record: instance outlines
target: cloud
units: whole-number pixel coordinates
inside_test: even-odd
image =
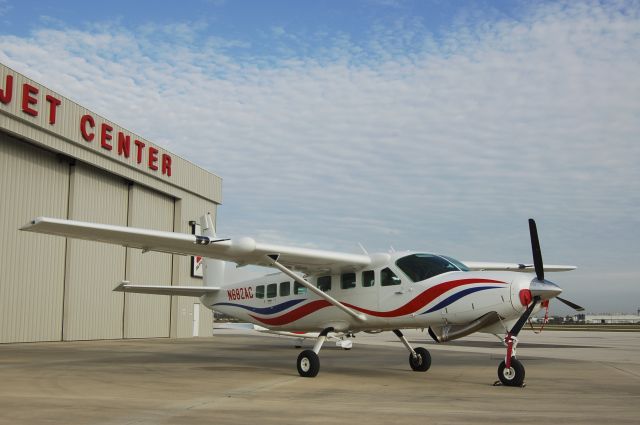
[[[546,261],[630,271],[640,248],[640,146],[636,141],[640,130],[640,24],[638,4],[544,3],[521,11],[518,18],[459,19],[451,31],[437,38],[416,19],[407,17],[390,26],[372,26],[366,40],[355,43],[348,34],[292,34],[286,28],[274,29],[275,55],[257,55],[251,41],[209,36],[206,24],[175,23],[170,31],[151,24],[133,33],[117,23],[104,23],[93,30],[43,28],[26,37],[0,35],[0,61],[223,177],[225,204],[220,210],[220,233],[258,235],[292,243],[357,252],[360,241],[371,251],[395,248],[441,251],[464,259],[526,261],[530,256],[525,219],[532,215],[538,218]],[[562,276],[573,289],[581,282],[600,283],[580,271]],[[628,284],[638,282],[632,273],[621,279]]]

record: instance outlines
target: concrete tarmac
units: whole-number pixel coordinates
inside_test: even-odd
[[[412,342],[431,349],[432,368],[424,373],[410,371],[408,353],[392,333],[356,336],[353,350],[345,351],[328,342],[320,353],[321,371],[316,379],[298,377],[295,364],[299,351],[289,339],[252,333],[225,330],[207,338],[16,344],[0,345],[0,424],[265,424],[299,423],[412,424],[497,424],[501,423],[602,424],[640,424],[640,333],[572,332],[546,332],[540,335],[523,331],[517,355],[526,367],[526,388],[495,387],[497,365],[504,356],[504,349],[493,336],[475,335],[442,346],[429,341],[425,333],[414,331],[405,333]]]

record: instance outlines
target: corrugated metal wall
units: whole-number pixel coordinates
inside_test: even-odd
[[[67,197],[69,182],[68,164],[57,159],[55,155],[30,146],[21,146],[13,139],[0,132],[0,342],[45,341],[60,340],[61,335],[65,239],[46,235],[30,234],[18,230],[29,219],[39,215],[65,217],[67,213]]]
[[[190,277],[190,257],[140,251],[96,242],[82,241],[18,231],[28,219],[41,215],[191,233],[190,222],[206,212],[216,213],[216,203],[187,193],[182,199],[176,199],[81,162],[59,157],[36,147],[0,131],[0,300],[0,342],[17,342],[162,337],[189,337],[193,331],[193,304],[198,302],[197,298],[142,295],[115,293],[111,290],[124,278],[136,283],[147,284],[201,285],[203,280]],[[211,335],[212,317],[210,310],[201,307],[199,336]]]
[[[73,239],[67,239],[67,246],[63,334],[64,340],[109,339],[122,338],[122,326],[123,294],[111,291],[125,276],[125,247]],[[128,184],[123,180],[84,164],[79,163],[71,168],[71,174],[69,200],[69,219],[127,226]]]
[[[139,294],[125,294],[125,321],[124,334],[125,338],[156,337],[168,337],[170,329],[170,297]],[[174,200],[140,186],[132,186],[129,195],[129,226],[168,231],[173,231],[174,222]],[[141,249],[127,249],[127,280],[137,284],[171,285],[172,276],[172,256],[166,253],[150,252],[142,253]]]

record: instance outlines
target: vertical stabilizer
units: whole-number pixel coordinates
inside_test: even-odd
[[[203,285],[213,287],[223,285],[225,264],[222,260],[218,260],[204,257],[203,260]],[[199,218],[202,231],[202,235],[214,239],[216,238],[216,230],[210,213],[207,213]]]

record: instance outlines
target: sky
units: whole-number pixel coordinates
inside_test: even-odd
[[[577,271],[547,276],[565,289],[563,296],[595,312],[636,312],[640,307],[640,65],[640,1],[507,1],[381,0],[321,1],[197,0],[174,2],[112,0],[108,2],[0,0],[0,62],[223,178],[223,205],[219,207],[218,234],[231,237],[252,236],[258,241],[358,253],[360,243],[369,251],[422,250],[474,261],[532,262],[527,219],[536,218],[545,263],[578,265]],[[571,311],[555,302],[551,314],[567,314]]]

